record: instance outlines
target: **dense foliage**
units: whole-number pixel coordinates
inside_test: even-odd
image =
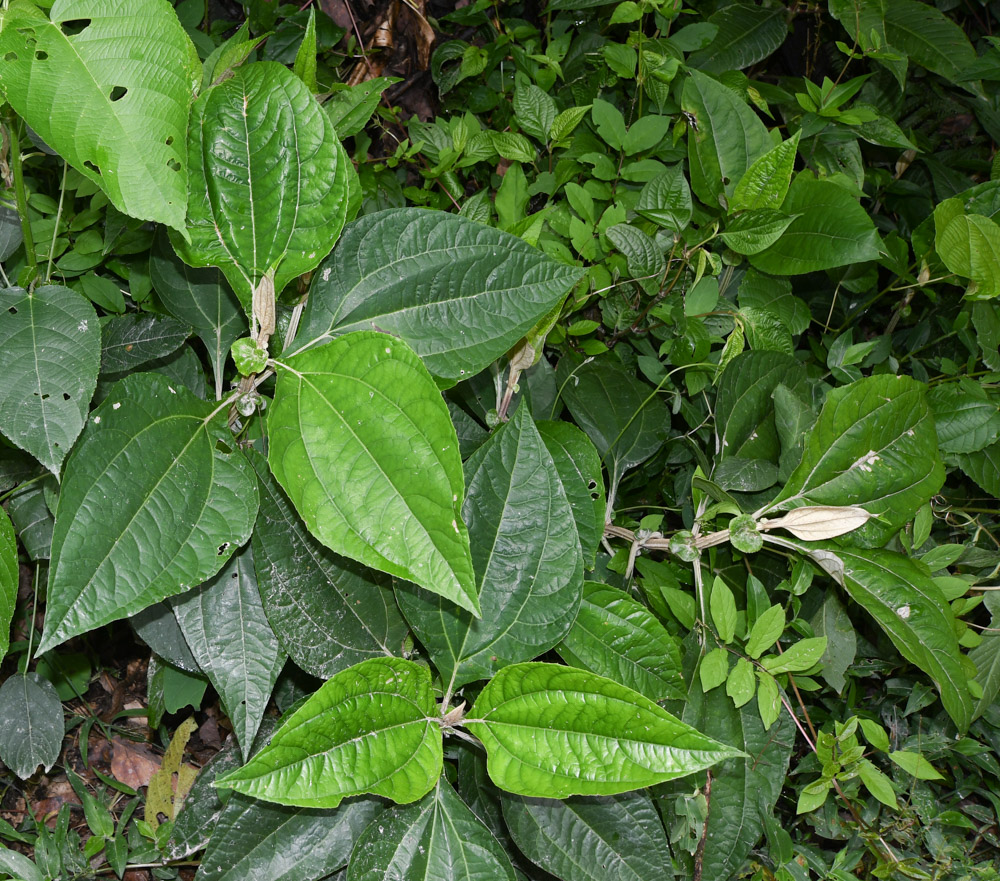
[[[387,97],[391,76],[345,85],[346,57],[366,49],[320,12],[254,0],[236,22],[198,0],[9,0],[0,19],[3,202],[0,206],[0,655],[0,750],[9,807],[55,768],[76,796],[47,817],[24,806],[0,817],[0,874],[32,881],[118,875],[142,866],[158,879],[646,879],[1000,878],[1000,586],[1000,394],[1000,162],[1000,46],[989,33],[994,6],[893,0],[829,0],[829,4],[552,0],[545,11],[478,0],[440,18],[431,70],[440,116],[404,120]],[[88,695],[132,630],[150,649],[143,706],[98,713]],[[100,766],[89,744],[139,733],[165,748],[143,790]],[[220,708],[232,737],[200,771],[183,760],[195,728]]]

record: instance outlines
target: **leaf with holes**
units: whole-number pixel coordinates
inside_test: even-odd
[[[184,236],[187,199],[185,139],[190,102],[202,75],[196,50],[167,0],[134,0],[124,6],[116,0],[56,0],[50,11],[51,20],[27,0],[15,0],[5,12],[0,37],[0,79],[6,100],[45,141],[81,173],[103,189],[117,209],[136,218],[165,223]]]
[[[202,94],[193,106],[188,132],[189,191],[188,227],[191,244],[171,236],[179,255],[193,267],[216,266],[223,272],[248,313],[255,290],[265,275],[273,272],[274,290],[279,293],[289,281],[316,267],[332,248],[346,220],[348,201],[348,159],[335,134],[331,123],[303,81],[280,63],[262,62],[239,67],[232,76]]]
[[[0,370],[4,378],[0,386],[0,429],[12,441],[30,453],[57,476],[66,457],[83,428],[90,400],[96,387],[101,345],[101,332],[93,305],[79,294],[63,286],[40,286],[32,294],[15,287],[0,290]]]
[[[257,511],[257,494],[252,472],[242,453],[229,447],[233,440],[227,426],[225,408],[208,404],[157,373],[132,375],[116,385],[106,401],[96,410],[67,464],[61,488],[53,538],[44,633],[38,655],[71,637],[135,613],[156,602],[208,580],[249,537]]]

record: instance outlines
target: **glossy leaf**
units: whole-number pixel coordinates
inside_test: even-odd
[[[740,753],[707,737],[680,721],[644,696],[608,679],[568,667],[545,663],[527,663],[504,668],[486,685],[468,714],[466,726],[486,747],[490,777],[500,788],[519,795],[562,798],[572,795],[607,795],[625,792],[692,773]]]
[[[755,161],[736,185],[729,207],[731,211],[770,209],[776,211],[780,208],[788,192],[799,141],[799,132],[770,150]]]
[[[268,623],[259,595],[252,551],[248,545],[237,553],[211,580],[171,602],[174,613],[195,658],[221,699],[244,755],[248,755],[276,681],[287,657]]]
[[[928,392],[927,399],[933,414],[940,449],[947,452],[966,453],[978,451],[995,442],[1000,436],[1000,406],[986,394],[980,385],[971,382],[941,384]]]
[[[17,287],[0,289],[0,369],[4,378],[0,386],[0,430],[13,442],[30,453],[58,477],[65,459],[84,426],[89,403],[95,389],[100,358],[101,335],[96,312],[88,300],[65,286],[39,286],[30,294]]]
[[[693,118],[695,126],[688,131],[688,153],[692,189],[701,201],[715,208],[733,193],[734,187],[754,161],[767,152],[771,145],[764,125],[756,114],[736,92],[706,74],[692,68],[689,78],[684,84],[681,100],[682,109]]]
[[[132,614],[209,579],[249,537],[257,510],[257,494],[252,472],[241,453],[233,449],[224,407],[213,407],[156,373],[134,374],[116,385],[107,400],[94,412],[68,465],[62,483],[53,540],[45,626],[39,654],[78,634]]]
[[[0,662],[5,657],[10,643],[10,629],[16,602],[19,574],[16,539],[13,526],[5,511],[0,508]]]
[[[670,167],[649,181],[641,191],[635,208],[636,213],[662,227],[679,233],[689,224],[693,210],[690,188],[683,172],[683,166],[679,163]]]
[[[461,800],[446,780],[440,778],[435,786],[420,802],[376,818],[359,839],[350,860],[346,881],[383,881],[388,878],[411,879],[447,879],[451,881],[515,881],[514,870],[506,853],[492,833]]]
[[[154,653],[171,665],[189,673],[197,674],[201,673],[201,668],[193,655],[168,601],[164,600],[148,607],[132,616],[130,621],[136,633]]]
[[[583,581],[583,559],[571,509],[557,471],[526,406],[520,405],[511,419],[471,456],[465,466],[467,493],[461,515],[470,524],[469,537],[482,616],[477,619],[436,594],[400,590],[397,595],[404,614],[432,658],[448,691],[474,680],[487,678],[506,665],[532,659],[555,646],[568,633],[579,607]]]
[[[124,316],[101,319],[101,373],[121,373],[132,370],[148,362],[168,356],[177,350],[190,335],[190,328],[176,319],[151,313],[136,313]]]
[[[718,28],[715,37],[707,47],[691,54],[686,63],[710,73],[722,73],[726,71],[741,70],[761,61],[779,48],[784,41],[788,30],[785,12],[781,7],[766,8],[747,4],[733,4],[722,8],[707,18],[708,23]]]
[[[33,775],[40,765],[46,773],[59,758],[65,731],[62,704],[53,685],[35,672],[10,675],[0,687],[0,759],[15,775],[23,780]]]
[[[429,371],[446,385],[476,374],[506,352],[561,300],[581,275],[581,270],[558,263],[515,236],[460,217],[406,207],[367,215],[349,225],[333,254],[315,274],[298,337],[291,348],[294,352],[351,331],[376,329],[401,337],[421,358]]]
[[[271,804],[234,792],[219,818],[198,869],[198,881],[310,881],[326,877],[347,864],[353,846],[368,824],[380,814],[383,806],[374,798],[351,799],[335,810],[324,810]]]
[[[357,332],[288,359],[280,364],[274,404],[269,417],[269,465],[310,531],[332,550],[375,568],[409,580],[479,615],[480,611],[467,530],[459,512],[464,486],[456,434],[440,392],[416,355],[405,343],[381,333]]]
[[[794,220],[794,216],[769,209],[752,209],[743,212],[729,222],[721,237],[729,248],[739,254],[750,255],[759,253],[777,241]]]
[[[1000,295],[1000,225],[990,218],[975,214],[960,214],[951,219],[936,236],[936,250],[942,261],[949,270],[975,283],[975,291],[969,293],[979,299],[993,298]]]
[[[678,642],[644,606],[629,597],[625,592],[603,584],[588,582],[584,584],[583,600],[573,626],[556,650],[567,663],[606,677],[627,686],[654,701],[683,698],[685,690]]]
[[[338,806],[345,797],[368,793],[383,796],[399,803],[414,802],[432,789],[442,770],[442,739],[428,668],[399,658],[379,658],[362,662],[332,677],[283,723],[267,745],[242,768],[219,779],[216,785],[280,804],[330,808]]]
[[[264,458],[252,450],[246,453],[257,475],[260,498],[260,510],[252,541],[258,589],[270,626],[289,655],[303,670],[324,679],[368,658],[391,655],[400,650],[408,630],[392,596],[390,579],[353,561],[333,553],[310,534],[271,473]]]
[[[188,228],[191,244],[171,238],[181,257],[193,267],[217,266],[225,275],[246,310],[250,309],[253,292],[266,274],[273,273],[274,290],[279,293],[289,281],[316,267],[331,249],[347,217],[348,160],[327,117],[303,81],[284,66],[273,62],[260,62],[237,68],[232,76],[202,94],[192,107],[188,133],[189,191]]]
[[[962,471],[984,490],[995,498],[1000,499],[1000,442],[995,442],[984,449],[973,453],[961,454],[957,458]]]
[[[504,817],[513,838],[521,852],[544,870],[566,881],[664,881],[674,876],[664,828],[653,802],[647,794],[638,792],[610,797],[570,798],[563,801],[545,798],[527,799],[503,794],[502,799]]]
[[[915,0],[889,0],[885,5],[885,35],[892,47],[903,51],[911,60],[954,82],[960,80],[963,69],[975,63],[976,53],[964,31],[935,7]]]
[[[202,75],[197,53],[170,4],[161,0],[136,0],[124,8],[113,0],[59,0],[51,6],[51,22],[33,4],[19,0],[6,9],[0,37],[0,74],[6,99],[29,125],[79,172],[102,188],[119,211],[137,218],[165,223],[184,234],[187,199],[184,143],[190,102]],[[83,30],[71,36],[63,32],[66,24],[87,21]]]
[[[850,542],[867,548],[883,545],[941,487],[945,474],[937,452],[937,436],[925,396],[925,386],[909,377],[884,374],[867,378],[830,391],[815,425],[805,438],[802,460],[772,504],[774,510],[804,505],[852,505],[861,507],[875,516],[847,535]]]

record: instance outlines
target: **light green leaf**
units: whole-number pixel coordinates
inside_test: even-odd
[[[977,214],[960,214],[947,222],[936,238],[936,250],[942,261],[949,270],[962,277],[970,279],[975,285],[975,291],[969,295],[979,299],[987,299],[1000,296],[1000,225],[991,219]]]
[[[731,642],[734,638],[737,621],[737,612],[734,595],[729,587],[720,577],[716,577],[712,587],[709,605],[713,622],[720,638],[726,643]]]
[[[586,582],[584,586],[583,600],[573,626],[556,651],[567,663],[606,677],[629,687],[652,700],[683,699],[685,691],[681,669],[681,658],[677,641],[646,607],[632,599],[621,590],[594,582]]]
[[[763,670],[758,670],[757,708],[759,716],[765,730],[769,730],[780,717],[782,707],[779,688],[774,677]]]
[[[208,840],[208,846],[201,858],[198,873],[199,881],[310,881],[326,877],[347,864],[353,847],[369,823],[380,816],[382,808],[378,800],[371,798],[352,799],[335,810],[322,810],[273,804],[236,793],[232,793]]]
[[[804,786],[799,794],[796,810],[797,814],[807,813],[817,809],[825,803],[832,788],[832,780],[825,778],[821,778]]]
[[[735,707],[740,708],[750,701],[754,696],[756,683],[753,665],[745,658],[740,657],[728,676],[726,686],[726,693],[733,701]]]
[[[921,780],[939,780],[944,779],[943,775],[933,767],[923,754],[901,750],[888,752],[888,757],[897,765],[909,774]]]
[[[53,685],[35,672],[10,675],[0,687],[0,759],[22,781],[33,775],[40,765],[46,773],[55,763],[60,755],[65,730],[62,704]]]
[[[441,732],[428,668],[399,658],[370,659],[333,676],[283,723],[267,745],[242,768],[216,780],[217,788],[231,788],[256,798],[288,805],[334,808],[346,797],[369,793],[404,803],[415,801],[431,790],[441,773],[443,757]]]
[[[417,804],[393,810],[376,818],[358,840],[345,881],[383,881],[390,878],[447,879],[451,881],[514,881],[515,874],[509,858],[493,834],[458,796],[447,780],[439,779],[436,786]]]
[[[626,134],[626,125],[624,117],[619,109],[610,103],[599,98],[594,100],[591,106],[591,116],[598,135],[610,146],[616,150],[622,149]]]
[[[859,718],[858,722],[863,732],[865,737],[874,749],[884,752],[888,752],[890,743],[889,738],[885,730],[879,723],[869,719]]]
[[[0,290],[0,369],[4,378],[0,386],[0,429],[10,440],[30,453],[58,477],[66,457],[84,426],[89,404],[95,390],[100,359],[101,334],[95,309],[85,298],[65,286],[39,286],[30,294],[20,288],[11,287]]]
[[[976,62],[976,53],[964,31],[934,6],[914,0],[887,0],[885,7],[885,34],[892,47],[903,51],[913,61],[953,82],[960,81],[963,70]]]
[[[795,275],[879,259],[880,238],[868,214],[844,188],[829,180],[816,180],[804,172],[793,181],[781,209],[786,215],[794,215],[795,219],[778,241],[763,251],[752,256],[750,261],[757,269],[776,275]]]
[[[10,629],[16,602],[19,577],[19,572],[16,539],[13,526],[5,511],[0,508],[0,663],[5,658],[10,642]]]
[[[871,794],[881,802],[894,810],[898,810],[898,805],[891,780],[868,759],[862,758],[858,765],[858,774],[862,782]]]
[[[792,645],[780,655],[770,655],[762,659],[762,666],[773,675],[807,671],[817,663],[827,648],[827,640],[825,636],[802,639]]]
[[[524,796],[565,798],[570,795],[609,795],[629,791],[701,770],[740,752],[702,735],[638,693],[602,677],[571,668],[545,663],[526,663],[503,668],[484,688],[468,715],[466,726],[486,747],[490,778],[502,789]]]
[[[838,693],[842,693],[846,683],[845,674],[855,659],[857,647],[857,639],[853,625],[842,603],[835,592],[828,592],[821,607],[817,611],[810,622],[815,635],[827,637],[827,647],[820,661],[822,666],[821,675]]]
[[[640,216],[674,232],[680,232],[686,228],[691,219],[693,208],[690,190],[681,163],[677,163],[647,182],[640,193],[635,210]]]
[[[718,647],[707,652],[701,660],[698,669],[701,688],[706,694],[726,681],[729,670],[729,654],[726,649]]]
[[[768,151],[770,144],[766,128],[752,109],[732,90],[700,71],[692,69],[683,89],[681,103],[683,110],[692,116],[697,126],[688,131],[688,150],[692,189],[701,201],[714,208],[734,193],[735,186],[755,160]]]
[[[937,437],[925,396],[925,386],[909,377],[884,374],[870,377],[830,391],[815,425],[805,438],[802,460],[772,504],[772,511],[803,505],[856,505],[875,515],[848,536],[852,543],[865,547],[883,546],[941,487],[945,474],[937,452]]]
[[[847,590],[851,597],[868,611],[904,657],[931,677],[941,695],[942,703],[960,731],[965,731],[970,723],[973,707],[956,635],[952,610],[925,567],[901,554],[884,550],[857,551],[827,543],[801,543],[788,541],[784,543],[802,549]]]
[[[442,396],[418,357],[403,341],[381,333],[356,332],[281,362],[274,403],[269,415],[269,465],[310,531],[335,552],[415,583],[480,615],[467,530],[459,512],[464,489],[457,438]]]
[[[249,537],[258,508],[255,480],[246,460],[233,446],[224,407],[213,407],[157,373],[135,374],[120,382],[93,415],[67,464],[61,488],[53,539],[44,635],[37,651],[41,654],[71,637],[131,614],[210,578]]]
[[[399,589],[396,594],[404,613],[440,673],[447,690],[492,675],[506,665],[536,658],[553,647],[568,633],[579,608],[583,582],[583,558],[578,536],[573,526],[573,514],[548,450],[534,425],[527,406],[520,405],[511,419],[468,459],[464,470],[468,489],[461,514],[470,525],[469,538],[482,617],[476,618],[433,593]]]
[[[581,269],[560,264],[514,236],[458,216],[411,208],[372,213],[349,225],[335,251],[315,274],[299,335],[290,349],[294,352],[337,335],[356,330],[376,328],[400,337],[420,355],[429,371],[449,385],[478,373],[517,343],[561,299],[582,274]]]
[[[247,331],[247,320],[238,301],[221,272],[216,269],[195,269],[188,266],[176,256],[165,232],[160,230],[155,237],[149,260],[149,270],[153,287],[161,303],[174,317],[191,326],[204,343],[213,367],[217,399],[221,398],[223,389],[223,370],[232,343]]]
[[[651,151],[662,141],[669,131],[673,121],[672,117],[652,114],[639,117],[628,129],[623,145],[623,149],[626,155],[630,156]]]
[[[792,294],[792,284],[788,279],[768,276],[750,267],[741,280],[738,291],[738,302],[741,309],[752,308],[768,311],[777,317],[787,328],[791,334],[801,334],[807,330],[811,322],[810,310],[805,302]]]
[[[342,139],[353,136],[361,132],[375,111],[383,92],[400,79],[395,77],[377,77],[353,86],[337,83],[332,86],[333,92],[323,108],[334,128],[338,137]]]
[[[796,132],[793,136],[782,142],[755,161],[739,181],[734,189],[729,208],[730,212],[757,209],[779,210],[788,192],[801,132]]]
[[[777,241],[795,219],[794,215],[789,215],[770,209],[763,208],[746,210],[728,222],[721,238],[730,249],[741,255],[752,255],[761,252]]]
[[[536,85],[528,83],[516,85],[513,100],[514,115],[517,123],[523,131],[543,144],[548,141],[549,134],[557,116],[557,108],[554,99]]]
[[[391,579],[329,550],[310,534],[260,454],[248,449],[247,456],[257,475],[261,507],[252,539],[258,589],[270,626],[294,662],[314,676],[326,678],[368,658],[391,655],[402,647],[407,630],[391,591]]]
[[[293,71],[303,82],[311,92],[315,93],[319,91],[316,77],[317,61],[316,53],[317,47],[315,16],[315,7],[310,7],[308,21],[302,41],[296,54],[293,66]]]
[[[673,876],[666,836],[661,819],[649,795],[641,791],[607,798],[528,799],[502,794],[503,815],[517,848],[542,869],[566,881],[665,881]]]
[[[266,274],[273,274],[274,290],[279,293],[289,281],[317,266],[331,249],[346,220],[348,201],[348,161],[329,121],[302,80],[279,63],[261,62],[239,67],[232,76],[202,94],[193,105],[188,133],[189,192],[188,225],[190,245],[171,236],[179,255],[193,267],[217,266],[225,275],[246,310],[250,311],[253,294]]]
[[[781,46],[787,34],[786,10],[779,6],[770,8],[738,3],[722,7],[706,20],[718,28],[716,35],[708,46],[691,54],[686,61],[689,65],[714,74],[746,68],[763,60]]]
[[[568,138],[591,109],[591,104],[586,106],[572,107],[559,113],[553,121],[549,134],[552,141],[558,143]]]
[[[217,692],[230,719],[244,756],[248,755],[276,681],[287,657],[270,627],[261,604],[251,548],[247,546],[232,557],[213,579],[196,589],[171,601],[171,606],[187,642],[198,664]]]
[[[32,3],[16,0],[5,12],[0,38],[0,78],[6,99],[31,127],[79,172],[102,188],[119,211],[137,218],[165,223],[185,236],[185,209],[187,204],[185,139],[190,101],[201,79],[201,66],[191,40],[184,31],[170,3],[160,0],[136,0],[124,8],[114,0],[57,0],[50,10],[51,22]],[[61,26],[86,20],[86,28],[68,37]]]
[[[518,133],[490,131],[489,135],[493,148],[502,158],[518,162],[534,162],[537,156],[535,148],[525,136]]]
[[[750,658],[756,660],[776,642],[784,631],[785,623],[785,613],[782,606],[776,604],[769,607],[754,623],[748,636],[746,644],[746,651]]]

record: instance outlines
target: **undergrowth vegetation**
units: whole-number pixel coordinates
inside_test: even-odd
[[[389,99],[392,76],[344,82],[365,47],[319,10],[252,0],[237,15],[199,0],[8,0],[0,17],[0,501],[0,761],[0,875],[30,881],[103,877],[275,881],[410,879],[614,881],[1000,878],[1000,521],[1000,161],[1000,46],[990,32],[996,4],[873,0],[812,3],[552,0],[546,5],[476,1],[422,24],[439,34],[430,65],[437,116],[407,119]]]

